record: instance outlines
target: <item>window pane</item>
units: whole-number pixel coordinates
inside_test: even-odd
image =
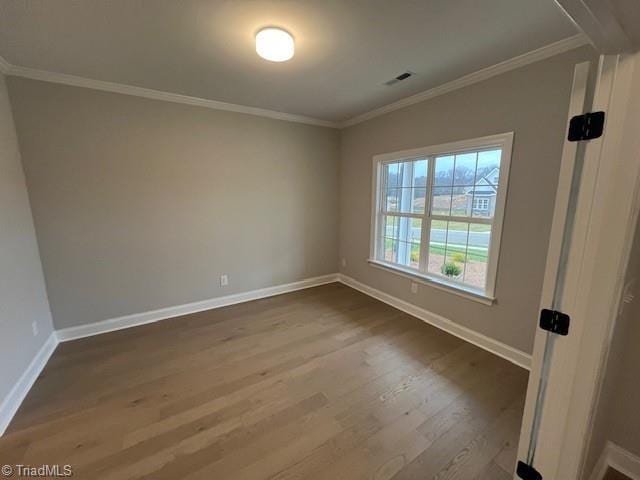
[[[419,160],[414,161],[413,184],[414,187],[426,187],[427,183],[427,177],[428,173],[427,166],[427,159]]]
[[[472,195],[468,195],[467,191],[470,187],[453,187],[453,191],[451,203],[451,215],[461,217],[467,217],[471,215],[471,209],[470,207],[472,199]]]
[[[389,164],[385,164],[385,169],[386,187],[389,188],[397,187],[399,178],[399,163],[391,163]]]
[[[449,222],[447,232],[446,253],[443,266],[440,273],[446,277],[457,280],[462,280],[464,275],[465,265],[467,258],[467,244],[469,232],[469,224],[460,222]]]
[[[492,187],[487,187],[487,191],[484,186],[479,186],[466,195],[468,211],[467,216],[471,211],[473,217],[484,218],[492,218],[495,211],[495,203],[497,190]]]
[[[433,274],[446,278],[458,281],[462,281],[465,269],[466,257],[466,250],[469,226],[467,223],[457,222],[433,221],[431,231],[429,266],[428,271]]]
[[[450,215],[452,199],[452,187],[433,187],[432,208],[432,215],[439,215],[448,216]]]
[[[422,219],[412,218],[410,224],[411,224],[411,228],[409,236],[408,241],[420,244],[421,239],[422,223]]]
[[[385,211],[390,212],[415,213],[424,213],[424,201],[425,189],[401,188],[392,188],[387,190],[385,201]]]
[[[389,215],[384,216],[383,236],[395,240],[406,242],[420,242],[421,232],[422,220],[417,218],[397,216]]]
[[[397,243],[395,240],[388,238],[384,238],[384,260],[388,262],[396,263],[397,253]]]
[[[472,216],[478,218],[493,218],[495,213],[495,209],[497,194],[497,189],[490,187],[490,191],[485,191],[484,187],[480,187],[475,190]]]
[[[464,283],[469,286],[483,290],[486,283],[488,252],[491,234],[491,226],[464,222],[433,221],[431,226],[430,233],[428,272],[444,278]]]
[[[494,149],[496,150],[483,151],[478,153],[478,161],[476,173],[476,177],[478,180],[485,177],[494,185],[498,186],[501,155],[501,149]]]
[[[402,218],[400,221],[400,232],[401,240],[398,249],[398,263],[405,266],[418,269],[420,262],[420,239],[422,236],[422,220],[418,218]],[[405,230],[402,228],[405,221],[408,228]]]
[[[402,189],[395,188],[391,188],[386,191],[385,205],[385,210],[389,212],[395,212],[399,211],[400,194]]]
[[[385,261],[394,262],[395,264],[397,257],[397,241],[399,233],[399,217],[395,216],[384,216],[383,237],[383,257]]]
[[[419,243],[399,242],[398,247],[397,259],[397,263],[404,266],[416,269],[418,269],[419,265],[419,256],[420,248]]]
[[[447,222],[445,221],[433,220],[431,224],[429,242],[429,253],[427,270],[430,273],[440,274],[444,262],[444,258],[447,234]]]
[[[491,237],[491,225],[479,224],[470,223],[466,265],[463,282],[475,288],[484,289],[486,284],[488,253]]]
[[[455,158],[455,166],[454,185],[459,186],[473,186],[476,170],[476,165],[477,153],[475,152],[470,153],[458,154]]]
[[[420,236],[421,220],[409,217],[397,217],[397,234],[396,239],[402,242],[420,241]]]
[[[386,164],[385,169],[386,180],[384,200],[385,211],[409,213],[423,214],[425,210],[425,203],[427,179],[428,172],[426,159],[416,160]]]
[[[412,213],[416,213],[420,214],[424,213],[426,200],[426,188],[422,187],[417,188],[413,188],[412,191],[412,210],[411,208]]]
[[[476,173],[476,179],[473,188],[467,193],[473,195],[473,201],[472,216],[480,218],[494,218],[500,170],[501,149],[479,152]]]
[[[454,159],[453,155],[446,156],[436,157],[435,162],[434,185],[437,186],[451,186],[453,183]]]
[[[383,259],[389,262],[396,263],[416,269],[419,267],[419,259],[422,224],[422,219],[389,215],[384,217],[383,232]]]
[[[409,187],[399,189],[399,212],[410,213],[412,210],[412,189]]]
[[[399,218],[395,216],[391,216],[387,215],[389,216],[384,216],[383,236],[389,238],[394,239],[398,238]]]
[[[412,180],[412,166],[411,162],[402,162],[399,164],[398,187],[410,187]]]

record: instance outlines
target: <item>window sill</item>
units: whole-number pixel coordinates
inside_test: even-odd
[[[448,283],[443,280],[439,280],[419,273],[377,260],[368,259],[368,262],[371,266],[408,278],[416,282],[430,286],[437,289],[463,297],[470,300],[490,306],[496,301],[495,297],[487,296],[481,292]]]

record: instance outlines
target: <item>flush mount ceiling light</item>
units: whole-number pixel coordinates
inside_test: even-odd
[[[287,32],[279,28],[271,27],[260,30],[256,35],[256,51],[260,57],[273,62],[283,62],[292,58],[294,54],[294,38]]]

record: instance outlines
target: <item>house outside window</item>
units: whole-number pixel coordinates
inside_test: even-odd
[[[467,293],[493,301],[500,241],[513,134],[508,133],[442,145],[374,156],[372,227],[370,262],[400,274],[409,275],[436,286]]]
[[[478,179],[474,179],[475,183],[472,187],[469,187],[465,193],[467,201],[467,208],[470,213],[474,211],[478,213],[483,212],[490,216],[495,215],[495,209],[497,193],[497,185],[499,180],[500,168],[496,167],[489,172]]]

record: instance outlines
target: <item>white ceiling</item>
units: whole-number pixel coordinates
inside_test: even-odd
[[[176,0],[1,0],[0,5],[0,55],[14,65],[290,113],[332,121],[341,121],[578,33],[576,29],[551,0]],[[296,37],[296,56],[287,63],[268,63],[255,54],[254,33],[266,25],[283,26]],[[417,75],[390,88],[383,83],[408,69]]]
[[[621,26],[624,32],[628,37],[636,49],[640,49],[640,2],[631,0],[611,0],[609,4]]]

